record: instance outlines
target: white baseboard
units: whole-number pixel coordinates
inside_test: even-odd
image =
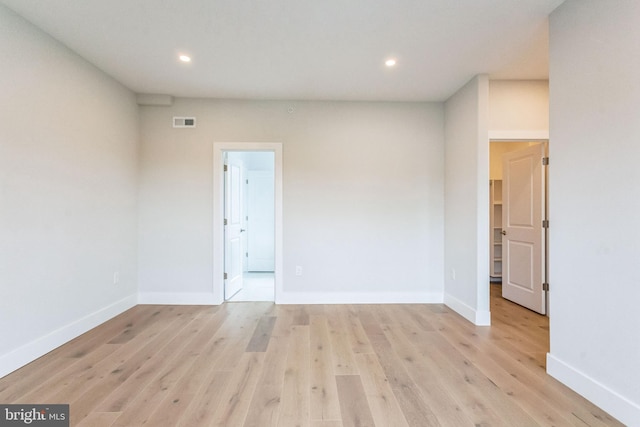
[[[324,292],[320,293],[314,292],[280,292],[276,297],[276,304],[407,304],[414,303],[418,304],[439,303],[443,303],[443,294],[439,292],[420,292],[416,293],[404,292],[365,292],[361,293],[345,292]]]
[[[569,387],[629,427],[640,427],[640,404],[632,402],[627,398],[614,391],[563,361],[548,353],[547,356],[547,373]]]
[[[479,311],[471,307],[465,303],[449,294],[444,294],[444,304],[446,305],[469,321],[478,326],[491,326],[491,316],[490,311]]]
[[[15,349],[8,353],[0,356],[0,378],[22,367],[58,347],[66,343],[82,334],[131,308],[135,306],[137,302],[137,295],[132,295],[83,317]]]
[[[174,293],[152,292],[142,292],[138,294],[138,303],[146,305],[218,305],[222,303],[222,301],[217,301],[213,293]]]

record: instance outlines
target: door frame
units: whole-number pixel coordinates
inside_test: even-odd
[[[550,152],[549,131],[527,130],[513,130],[511,131],[490,131],[488,137],[486,148],[489,152],[491,142],[546,142],[547,157]],[[545,229],[545,269],[544,273],[546,282],[549,282],[548,272],[549,252],[549,229]],[[549,189],[549,184],[548,167],[544,168],[545,178],[545,197],[547,200],[545,204],[545,210],[546,218],[549,218],[549,205],[548,201]],[[550,316],[550,292],[546,290],[546,316]],[[486,176],[482,185],[488,186],[490,170],[487,163]],[[486,282],[486,294],[489,298],[491,284],[488,276]],[[487,231],[487,246],[489,245],[488,232],[490,226],[488,216],[485,228]],[[489,259],[483,260],[478,258],[478,262],[485,262],[488,266]],[[487,206],[489,206],[489,201],[487,198]]]
[[[274,179],[275,189],[274,193],[275,215],[275,266],[274,270],[275,290],[275,304],[280,300],[283,290],[283,251],[282,247],[283,241],[283,197],[282,193],[283,185],[282,162],[282,143],[270,142],[214,142],[213,147],[213,259],[213,292],[215,304],[222,304],[224,300],[224,227],[223,223],[224,217],[224,153],[232,151],[268,151],[274,153]]]

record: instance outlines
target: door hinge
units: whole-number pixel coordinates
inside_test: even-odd
[[[543,291],[549,291],[549,283],[546,282],[542,284],[542,287]]]
[[[225,227],[228,223],[228,221],[225,217],[224,222]]]
[[[245,256],[248,258],[248,252],[246,252]]]
[[[223,170],[225,172],[229,171],[228,170],[228,167],[225,163]]]
[[[543,220],[542,221],[542,227],[545,228],[549,228],[549,220],[545,220],[547,219]]]
[[[549,165],[549,157],[543,157],[542,160],[542,165],[546,166]]]
[[[226,272],[225,271],[223,279],[226,280],[228,279],[228,276]]]

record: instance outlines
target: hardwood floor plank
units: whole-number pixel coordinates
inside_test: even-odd
[[[130,323],[139,321],[147,316],[154,316],[159,309],[157,306],[136,306],[105,323],[87,332],[63,345],[16,371],[11,375],[13,382],[0,380],[0,401],[13,401],[28,393],[43,383],[43,379],[39,372],[46,371],[53,373],[59,373],[74,364],[80,359],[102,345],[104,341],[116,335]]]
[[[281,388],[284,380],[288,352],[291,339],[289,334],[285,337],[272,337],[266,352],[265,353],[264,368],[258,383],[263,386],[273,386]]]
[[[86,417],[78,423],[73,425],[77,427],[111,427],[116,419],[122,414],[118,412],[93,412]]]
[[[223,325],[220,330],[220,334],[229,337],[240,337],[249,341],[256,326],[260,319],[264,316],[270,316],[274,308],[274,304],[265,302],[258,302],[254,303],[225,303],[224,308],[228,314],[228,320]]]
[[[292,328],[295,324],[295,314],[292,310],[288,309],[283,309],[283,306],[274,306],[275,309],[273,313],[276,317],[276,321],[273,329],[271,334],[272,338],[276,337],[280,338],[281,337],[285,338],[289,336]]]
[[[135,319],[131,319],[124,327],[122,331],[118,335],[111,339],[108,343],[113,344],[125,343],[136,337],[140,333],[145,330],[148,325],[155,322],[156,316],[165,310],[170,310],[170,307],[161,307],[154,311],[153,310],[151,315],[143,316],[139,316]]]
[[[305,326],[309,325],[309,312],[306,307],[307,306],[302,305],[298,305],[294,307],[296,308],[296,312],[295,316],[293,320],[293,325],[304,326]]]
[[[487,375],[488,367],[493,365],[493,369],[503,370],[526,386],[533,393],[543,394],[549,405],[561,413],[570,414],[592,426],[621,425],[603,411],[587,402],[541,370],[536,373],[532,372],[493,343],[483,338],[484,335],[488,335],[488,331],[479,329],[471,324],[465,325],[458,319],[452,319],[448,322],[442,318],[443,323],[439,329],[444,337],[464,356]],[[572,401],[578,397],[579,402]],[[454,314],[450,316],[458,316]]]
[[[160,363],[146,364],[134,375],[130,377],[119,387],[97,406],[97,410],[108,411],[122,411],[126,409],[130,403],[139,398],[139,390],[147,390],[147,386],[155,381],[157,376],[168,373],[167,367],[172,366],[165,362]],[[208,349],[203,350],[202,355],[198,356],[198,360],[215,361],[217,354],[222,352],[225,347],[226,342],[223,338],[213,340]],[[187,352],[183,352],[178,356],[179,360],[178,365],[190,364],[193,358],[187,356]]]
[[[225,389],[232,375],[231,371],[214,371],[210,378],[198,392],[188,410],[183,414],[183,418],[177,425],[183,427],[199,427],[208,425],[216,412],[222,404],[222,400],[220,399],[221,391]]]
[[[388,324],[394,324],[399,326],[408,334],[416,332],[433,331],[434,328],[424,315],[429,312],[423,313],[416,312],[416,307],[412,304],[407,304],[401,308],[393,311],[390,316],[394,319],[394,322]]]
[[[187,372],[193,361],[185,359],[171,365],[158,376],[154,378],[143,390],[138,391],[134,399],[116,420],[113,425],[115,427],[124,427],[148,425],[148,420],[163,400],[167,393],[179,380]]]
[[[220,352],[226,343],[223,339],[217,339],[213,337],[202,352],[196,353],[190,350],[190,346],[178,347],[180,351],[173,359],[169,359],[164,362],[159,358],[155,358],[127,380],[101,403],[97,408],[121,408],[123,414],[115,421],[114,426],[123,426],[142,425],[146,423],[163,401],[172,391],[175,386],[182,380],[199,358]],[[219,316],[218,312],[213,316]]]
[[[369,336],[370,341],[381,366],[388,380],[397,401],[409,426],[437,426],[441,425],[430,407],[423,399],[416,385],[413,381],[404,367],[402,361],[391,345],[380,326],[373,328],[371,324],[366,324],[365,329]]]
[[[242,426],[245,420],[253,394],[254,394],[259,377],[261,373],[265,357],[264,353],[257,353],[253,352],[243,354],[237,368],[233,373],[231,378],[222,392],[220,398],[222,403],[218,408],[214,415],[210,426]]]
[[[3,381],[0,386],[0,402],[13,402],[32,392],[39,387],[41,387],[46,380],[42,376],[41,372],[59,373],[68,370],[70,366],[75,364],[77,360],[69,358],[61,357],[54,358],[46,355],[37,360],[45,360],[48,362],[22,368],[2,379],[12,378],[12,381]],[[15,372],[20,372],[20,376],[12,376]],[[64,374],[59,374],[59,378],[63,378]],[[21,371],[27,369],[29,371]]]
[[[398,357],[399,362],[403,364],[409,376],[433,414],[442,426],[457,425],[483,425],[483,419],[487,418],[492,421],[496,421],[495,417],[488,416],[483,410],[483,415],[474,417],[467,404],[472,403],[451,392],[451,389],[447,387],[451,378],[444,378],[437,368],[428,363],[429,359],[420,354],[413,341],[409,341],[403,334],[406,330],[399,325],[385,325],[385,334]]]
[[[536,394],[526,390],[526,387],[515,378],[502,369],[493,369],[483,373],[488,379],[503,391],[509,398],[514,400],[524,410],[541,426],[554,426],[573,425],[570,418],[566,418],[565,415],[555,410]],[[463,366],[462,371],[467,368],[472,368],[482,372],[482,370],[463,356],[442,336],[430,334],[428,351],[432,354],[439,353],[440,364],[444,358],[458,369]],[[444,372],[448,372],[445,368]]]
[[[310,415],[312,420],[341,420],[339,403],[333,368],[329,335],[327,324],[327,320],[325,315],[310,315],[310,374],[311,384],[310,407]]]
[[[437,334],[425,333],[429,341],[412,340],[416,346],[421,346],[423,350],[414,354],[416,369],[412,370],[415,380],[415,375],[424,375],[428,372],[438,383],[452,399],[456,401],[475,425],[498,425],[504,422],[508,425],[527,426],[536,426],[535,421],[505,393],[500,389],[474,366],[464,360],[458,360],[457,364],[451,363],[455,358],[455,353],[440,353],[437,347],[431,343],[437,339]],[[451,424],[442,422],[447,425]]]
[[[329,333],[330,345],[334,374],[339,375],[357,375],[358,371],[357,367],[347,333],[347,329],[340,313],[345,309],[334,306],[327,309],[327,322]]]
[[[357,309],[352,306],[348,306],[346,313],[343,313],[343,324],[345,328],[345,332],[352,351],[354,354],[367,353],[374,353],[359,318]]]
[[[400,408],[393,392],[376,356],[369,353],[362,353],[355,356],[361,374],[361,378],[374,420],[378,427],[404,427],[408,426],[407,422]]]
[[[273,427],[277,426],[282,396],[282,387],[259,385],[256,389],[250,404],[248,413],[243,426],[246,427]]]
[[[290,338],[290,333],[285,336],[277,337],[272,337],[265,355],[262,375],[259,378],[255,394],[253,396],[244,426],[276,426],[278,421],[281,404],[284,379]]]
[[[410,427],[431,427],[442,426],[433,412],[430,407],[428,407],[422,399],[417,389],[414,384],[409,384],[398,388],[394,388],[393,391],[406,419]]]
[[[163,363],[169,362],[179,354],[181,349],[197,334],[199,325],[206,321],[199,308],[193,308],[179,319],[182,323],[180,327],[175,330],[173,336],[167,337],[159,335],[138,350],[120,363],[106,375],[93,381],[88,381],[83,385],[81,395],[69,401],[74,409],[71,415],[71,420],[74,424],[88,415],[92,409],[105,399],[112,390],[116,389],[144,366],[148,366],[153,363],[157,366]]]
[[[218,336],[225,337],[228,341],[224,354],[218,362],[218,369],[232,371],[236,369],[240,360],[246,349],[248,344],[252,337],[259,320],[264,316],[271,313],[273,304],[261,303],[232,303],[226,305],[228,315],[225,321],[217,333]]]
[[[134,342],[130,341],[118,344],[104,343],[97,349],[80,358],[66,370],[57,373],[51,376],[38,387],[26,395],[21,397],[17,402],[47,402],[54,398],[58,401],[70,402],[80,396],[85,390],[91,386],[91,381],[96,381],[109,375],[122,361],[126,360],[142,346],[146,345],[172,325],[180,320],[178,316],[171,315],[167,322],[163,320],[150,324],[146,331]],[[182,314],[184,307],[175,312]]]
[[[97,343],[101,344],[112,340],[132,325],[142,323],[148,326],[151,322],[148,320],[153,318],[153,322],[158,322],[160,318],[166,320],[172,317],[166,315],[175,307],[167,306],[157,306],[150,305],[146,306],[137,306],[130,309],[108,322],[101,325],[89,331],[66,344],[54,350],[51,354],[57,357],[82,357],[94,349]]]
[[[315,420],[311,421],[310,427],[343,427],[342,421],[340,420]]]
[[[342,423],[344,427],[375,427],[375,425],[362,383],[359,375],[337,375],[336,380],[340,404],[342,419]]]
[[[478,328],[442,304],[368,305],[316,305],[278,306],[271,303],[227,303],[220,306],[138,306],[80,336],[12,374],[0,379],[0,402],[5,403],[71,403],[72,425],[103,427],[162,426],[200,427],[209,425],[220,426],[338,427],[357,425],[393,426],[507,426],[584,427],[623,426],[615,419],[545,373],[544,365],[548,346],[548,319],[500,298],[499,286],[491,285],[493,325]]]
[[[309,367],[310,359],[310,337],[309,326],[301,326],[297,325],[292,327],[283,380],[281,405],[278,422],[278,426],[283,427],[304,427],[309,426],[310,414],[310,371]]]
[[[215,362],[222,353],[225,344],[224,339],[211,336],[209,342],[201,353],[197,353],[196,359],[184,376],[180,378],[172,388],[168,388],[168,392],[149,419],[149,425],[178,425],[180,421],[187,417],[186,413],[194,410],[198,396],[215,378],[218,373],[215,369]],[[186,347],[178,357],[189,359],[195,354]],[[197,336],[193,341],[198,342],[201,338]],[[203,330],[208,332],[208,328]]]
[[[0,401],[14,401],[23,396],[30,393],[24,400],[28,401],[39,387],[46,388],[50,384],[58,384],[70,375],[71,370],[77,369],[79,360],[84,358],[97,349],[115,351],[119,346],[105,346],[104,342],[114,336],[132,320],[137,318],[147,316],[156,311],[158,307],[148,306],[140,306],[131,309],[102,325],[93,329],[11,374],[12,381],[8,381],[9,376],[0,380]],[[96,363],[103,358],[102,354],[97,357],[93,355],[90,359]],[[43,380],[42,371],[51,373]],[[85,363],[88,358],[80,363]],[[162,323],[156,326],[161,327]]]
[[[249,342],[245,351],[248,352],[265,352],[269,343],[272,331],[275,325],[276,317],[272,316],[266,316],[261,318]]]

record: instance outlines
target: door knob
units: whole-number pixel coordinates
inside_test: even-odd
[[[502,230],[501,233],[502,235],[506,235],[507,234],[506,230]]]
[[[247,230],[244,229],[240,229],[240,232],[244,232]]]

